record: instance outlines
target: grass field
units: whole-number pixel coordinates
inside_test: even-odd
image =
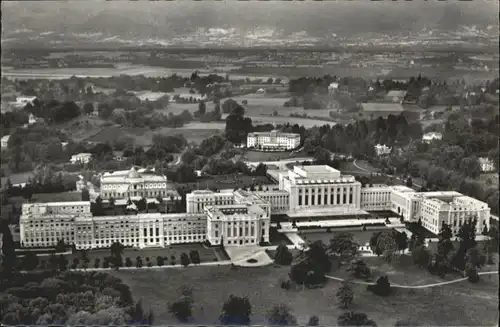
[[[185,283],[193,288],[194,306],[193,311],[194,323],[207,325],[216,323],[223,303],[230,294],[248,297],[252,307],[251,324],[266,324],[265,314],[272,305],[282,303],[288,304],[300,324],[306,324],[311,315],[318,315],[321,325],[336,325],[337,317],[344,311],[338,308],[338,302],[335,295],[339,286],[339,282],[331,281],[322,289],[302,290],[282,290],[279,285],[279,279],[288,277],[289,267],[272,266],[256,268],[241,268],[234,270],[226,266],[196,267],[155,271],[120,271],[112,273],[131,287],[135,299],[142,299],[145,309],[153,308],[156,324],[178,323],[168,311],[168,304],[178,299],[178,288]],[[431,325],[451,326],[494,325],[498,320],[498,298],[497,293],[498,281],[483,278],[477,285],[464,282],[431,289],[420,289],[414,290],[396,289],[394,294],[386,298],[379,297],[368,292],[365,286],[354,286],[354,301],[350,309],[365,313],[380,326],[393,326],[397,320],[410,320]]]
[[[87,141],[100,142],[113,142],[116,140],[126,137],[130,137],[134,139],[136,145],[147,146],[151,145],[154,134],[171,135],[181,134],[190,142],[195,142],[199,143],[203,140],[219,132],[218,126],[200,126],[194,125],[187,125],[181,128],[171,128],[165,127],[152,130],[145,128],[131,128],[114,126],[104,129],[96,134],[86,139]]]

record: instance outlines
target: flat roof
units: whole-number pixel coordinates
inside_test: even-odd
[[[386,103],[371,102],[367,103],[363,103],[361,104],[364,111],[386,111],[397,112],[401,112],[405,111],[404,107],[401,104],[397,103]]]
[[[46,202],[28,203],[24,203],[23,206],[86,206],[86,205],[90,206],[90,201],[71,201],[69,202]]]

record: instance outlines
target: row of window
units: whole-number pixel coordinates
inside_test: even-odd
[[[313,195],[312,197],[299,195],[298,201],[299,203],[298,205],[319,205],[342,204],[354,204],[353,199],[353,195],[350,193],[348,199],[346,194],[343,195],[342,200],[340,194],[337,194],[336,201],[336,203],[334,203],[334,196],[332,193],[329,198],[327,194],[326,194],[322,197],[319,195]],[[310,199],[311,201],[308,200]],[[322,201],[323,198],[323,203]],[[330,200],[329,202],[327,201]]]

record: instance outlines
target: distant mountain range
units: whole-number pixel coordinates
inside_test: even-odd
[[[73,47],[104,46],[109,47],[134,46],[245,47],[258,46],[283,47],[358,45],[362,46],[383,45],[426,45],[461,44],[487,46],[498,44],[499,25],[498,21],[499,1],[479,0],[468,2],[405,1],[389,2],[355,1],[295,2],[238,2],[229,0],[222,2],[206,2],[176,1],[172,2],[90,1],[74,1],[66,2],[2,2],[2,47]]]

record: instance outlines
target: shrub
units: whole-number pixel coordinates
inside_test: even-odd
[[[158,256],[156,260],[157,262],[157,266],[161,266],[160,267],[164,265],[164,258],[160,256]]]
[[[147,267],[152,267],[152,262],[150,261],[148,262],[147,263]]]
[[[282,244],[280,245],[279,245],[276,251],[275,257],[274,259],[275,263],[282,265],[289,265],[291,264],[293,260],[293,256],[291,252],[289,250],[286,245]]]
[[[478,282],[480,278],[479,276],[476,268],[472,266],[470,266],[466,268],[466,274],[469,282],[473,283],[477,283]]]
[[[370,269],[362,259],[357,259],[352,261],[351,262],[351,263],[347,270],[348,271],[355,277],[357,278],[361,278],[365,279],[370,277],[371,273]]]
[[[214,262],[217,262],[218,260],[217,256],[216,258],[215,256],[213,259]]]
[[[131,259],[127,257],[125,261],[125,266],[128,267],[132,267],[133,264]]]
[[[250,259],[248,259],[247,262],[250,263],[256,263],[259,261],[253,258]]]
[[[106,258],[103,262],[103,268],[109,268],[110,264],[108,260]]]
[[[280,287],[283,289],[287,290],[291,288],[291,281],[287,279],[288,280],[281,280],[280,283]]]
[[[311,326],[318,326],[319,324],[319,318],[316,316],[311,316],[309,319],[308,324],[306,325]]]
[[[377,295],[382,296],[386,296],[390,295],[392,290],[391,291],[390,283],[387,276],[381,276],[377,281],[375,285],[369,285],[367,286],[367,290],[372,292]]]

